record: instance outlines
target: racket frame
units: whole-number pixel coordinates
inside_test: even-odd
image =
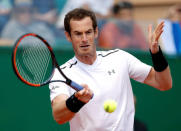
[[[53,50],[46,40],[45,40],[40,36],[34,33],[29,33],[22,35],[16,42],[13,49],[12,58],[13,68],[15,73],[20,80],[26,84],[27,84],[31,86],[38,87],[46,85],[52,82],[61,82],[65,83],[70,86],[77,91],[82,90],[83,88],[83,87],[69,79],[62,71],[59,66],[56,60],[55,55],[53,52]],[[16,54],[18,47],[22,40],[26,37],[29,37],[27,36],[31,36],[39,38],[46,46],[50,52],[52,60],[53,67],[51,73],[50,77],[44,82],[40,84],[34,84],[30,82],[29,82],[26,80],[20,75],[18,70],[16,66]],[[65,81],[61,80],[52,80],[51,82],[51,79],[53,76],[55,69],[56,67],[58,70],[65,79]]]

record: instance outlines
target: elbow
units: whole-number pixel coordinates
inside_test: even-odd
[[[171,89],[172,87],[172,81],[168,83],[163,85],[158,88],[160,91],[166,91]]]
[[[61,125],[64,124],[72,119],[72,116],[66,116],[65,114],[59,115],[57,115],[53,114],[53,117],[56,122],[57,123]]]
[[[61,125],[66,123],[66,121],[61,120],[63,119],[54,118],[54,119],[56,122],[57,123]]]
[[[162,87],[158,89],[161,91],[166,91],[171,89],[173,87],[169,86],[171,87],[168,86],[166,87]]]
[[[61,117],[57,115],[53,112],[53,117],[55,122],[59,124],[60,124],[60,125],[65,123],[65,119],[64,121]]]
[[[61,125],[65,123],[66,122],[64,122],[60,120],[55,120],[57,123]]]

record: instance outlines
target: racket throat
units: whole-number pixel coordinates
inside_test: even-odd
[[[66,84],[71,85],[71,81],[72,82],[70,79],[66,79]]]
[[[66,81],[66,85],[67,84],[73,88],[74,90],[79,91],[84,88],[81,87],[76,83],[69,79],[67,79]]]

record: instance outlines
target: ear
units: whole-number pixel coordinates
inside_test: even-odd
[[[98,27],[96,27],[95,32],[95,38],[98,38]]]
[[[69,33],[65,31],[64,33],[65,33],[66,38],[69,42],[73,42],[72,41],[71,37]]]

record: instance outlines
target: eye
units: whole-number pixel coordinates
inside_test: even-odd
[[[82,34],[80,32],[76,32],[75,35],[80,36]]]
[[[87,34],[91,34],[92,32],[92,30],[89,30],[85,33]]]

